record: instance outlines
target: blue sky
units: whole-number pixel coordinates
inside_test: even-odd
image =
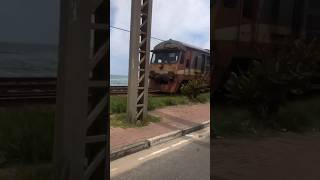
[[[210,0],[153,0],[152,29],[151,36],[166,40],[171,39],[182,41],[206,49],[210,49]],[[128,75],[128,68],[129,46],[130,33],[111,28],[110,37],[110,51],[111,65],[110,70],[111,74],[122,75]],[[128,29],[130,28],[131,0],[111,0],[110,22],[112,26]],[[161,41],[151,39],[151,49]]]

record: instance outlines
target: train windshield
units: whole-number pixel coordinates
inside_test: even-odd
[[[151,63],[156,64],[172,64],[177,63],[177,62],[179,58],[180,52],[178,51],[170,51],[168,52],[155,52],[153,53]]]

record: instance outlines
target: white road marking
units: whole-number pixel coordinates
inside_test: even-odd
[[[184,136],[189,137],[193,137],[195,136],[191,134],[187,134]]]
[[[117,170],[118,170],[118,168],[114,168],[110,170],[112,171],[110,172],[113,172]]]
[[[169,149],[170,149],[170,147],[166,147],[166,148],[161,149],[157,151],[153,152],[150,154],[146,156],[142,157],[138,159],[140,161],[152,156],[160,153]]]
[[[181,140],[181,141],[175,144],[171,145],[171,147],[174,147],[187,142],[190,140]]]

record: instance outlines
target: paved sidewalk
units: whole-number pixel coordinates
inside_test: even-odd
[[[135,143],[160,135],[171,132],[177,130],[182,130],[182,129],[199,125],[203,122],[210,120],[210,104],[209,103],[205,104],[187,105],[172,106],[155,110],[156,111],[149,112],[153,115],[162,117],[161,122],[156,123],[152,123],[147,126],[139,128],[125,128],[127,129],[119,128],[115,128],[111,127],[110,131],[111,151],[122,147],[128,145]]]

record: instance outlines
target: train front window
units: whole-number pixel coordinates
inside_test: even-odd
[[[152,61],[150,61],[154,64],[173,64],[177,62],[179,58],[179,54],[181,53],[178,52],[154,52],[152,56]]]

